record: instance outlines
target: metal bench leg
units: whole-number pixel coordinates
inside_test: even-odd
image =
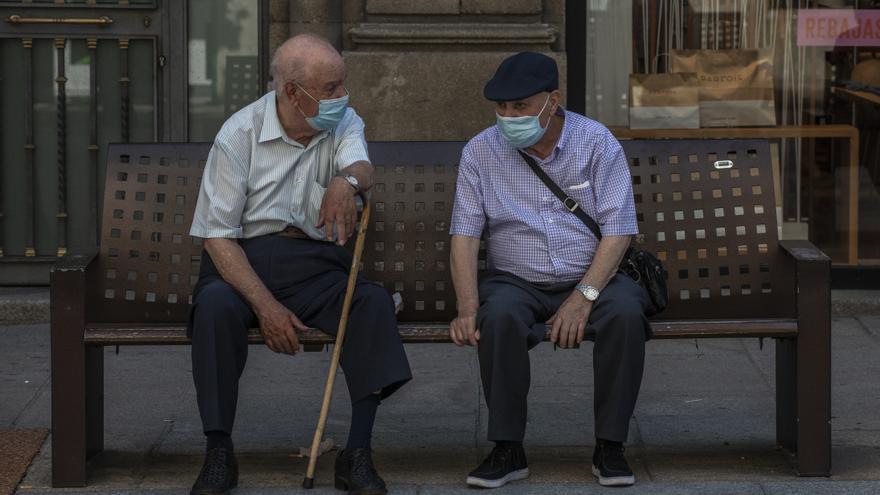
[[[85,313],[83,296],[86,292],[83,272],[57,271],[52,273],[50,304],[51,310],[52,442],[52,487],[84,487],[87,481],[86,466],[86,375],[86,360],[87,350],[83,341]]]
[[[831,348],[830,291],[830,263],[798,263],[797,273],[798,283],[798,312],[799,326],[796,363],[798,432],[797,431],[798,474],[802,476],[831,476]]]
[[[797,341],[793,339],[776,339],[776,422],[777,444],[793,453],[797,451]]]
[[[103,437],[104,415],[103,405],[104,401],[104,347],[87,347],[86,352],[86,429],[86,446],[87,456],[91,457],[103,450]]]

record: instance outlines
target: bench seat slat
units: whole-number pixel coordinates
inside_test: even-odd
[[[652,323],[656,338],[664,339],[689,338],[758,337],[793,337],[797,335],[797,321],[793,319],[765,319],[755,320],[656,321]],[[141,345],[188,344],[189,340],[185,334],[185,327],[172,325],[156,326],[134,325],[95,325],[86,327],[84,340],[87,345]],[[399,327],[402,339],[407,343],[437,343],[450,342],[448,335],[448,325],[427,323],[402,323]],[[333,338],[318,330],[311,329],[299,334],[300,343],[304,345],[320,345],[333,343]],[[258,329],[250,329],[248,337],[249,343],[258,344],[263,342]]]

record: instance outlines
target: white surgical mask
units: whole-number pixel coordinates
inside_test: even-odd
[[[528,148],[538,142],[542,137],[549,126],[550,118],[546,126],[541,126],[539,118],[541,114],[549,102],[550,94],[547,99],[538,114],[533,116],[510,117],[506,117],[496,114],[497,125],[502,136],[514,147],[520,149]]]

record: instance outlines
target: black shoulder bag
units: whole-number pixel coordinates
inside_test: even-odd
[[[630,246],[625,253],[618,269],[625,273],[640,285],[648,292],[652,305],[647,311],[648,316],[664,311],[668,303],[668,294],[666,282],[666,272],[661,262],[649,252]],[[577,216],[591,231],[600,242],[602,235],[598,225],[580,206],[576,200],[570,197],[540,168],[532,157],[523,152],[518,150],[520,154],[533,171],[542,181],[563,203],[566,208]]]

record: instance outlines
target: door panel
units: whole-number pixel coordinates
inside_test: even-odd
[[[17,251],[20,255],[24,254],[26,230],[23,225],[31,223],[22,206],[26,204],[31,193],[24,169],[25,163],[25,125],[23,121],[26,106],[25,89],[27,83],[24,70],[1,70],[6,67],[23,69],[25,62],[25,51],[22,47],[22,39],[0,39],[0,118],[2,129],[0,136],[0,156],[4,160],[0,175],[0,234],[0,243],[4,256]]]
[[[60,254],[90,250],[97,245],[108,143],[123,142],[211,140],[225,118],[260,95],[265,87],[268,35],[268,0],[0,0],[0,178],[0,285],[47,285],[49,269]]]
[[[156,104],[161,86],[157,70],[162,15],[155,1],[105,2],[83,1],[64,4],[0,1],[0,120],[3,124],[0,146],[0,284],[46,284],[49,265],[65,252],[82,252],[96,247],[98,239],[98,216],[102,194],[107,145],[112,142],[156,142],[162,113]],[[177,104],[185,105],[185,95],[180,95]],[[95,23],[101,19],[111,19],[112,23]]]

